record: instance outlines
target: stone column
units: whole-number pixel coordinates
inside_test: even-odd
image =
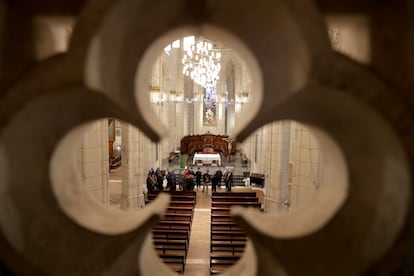
[[[287,211],[289,204],[289,185],[288,181],[291,150],[291,126],[292,122],[286,121],[275,123],[265,126],[261,128],[256,139],[258,140],[257,153],[257,160],[252,168],[252,172],[263,172],[265,175],[265,189],[264,187],[265,202],[264,202],[266,211]]]
[[[312,133],[311,130],[303,125],[295,123],[295,139],[292,143],[292,158],[294,166],[291,198],[290,199],[292,209],[311,199],[320,187],[320,176],[322,169],[320,161],[322,157],[318,142]]]
[[[176,113],[177,104],[174,102],[169,102],[167,106],[164,108],[166,108],[164,117],[165,116],[167,120],[168,131],[168,135],[164,140],[165,147],[161,153],[161,157],[159,158],[164,158],[168,156],[171,151],[175,150],[176,144],[177,146],[176,138],[176,134],[175,134],[177,126],[177,111]]]
[[[82,138],[80,150],[80,156],[79,160],[81,164],[83,181],[93,198],[106,205],[109,205],[108,175],[109,171],[108,154],[108,124],[106,119],[91,123]]]
[[[281,136],[280,162],[279,193],[279,199],[280,203],[279,208],[280,211],[288,211],[288,168],[290,159],[291,137],[291,121],[283,121],[281,128],[282,131]]]
[[[280,181],[281,169],[281,150],[282,136],[281,125],[277,123],[273,123],[273,124],[266,126],[269,130],[268,140],[266,142],[268,145],[268,149],[267,147],[269,153],[263,165],[264,169],[263,171],[266,175],[264,192],[265,196],[265,203],[264,201],[266,211],[278,211],[281,203],[280,200],[280,190],[281,186],[279,185]]]
[[[143,195],[141,187],[142,183],[140,182],[139,175],[141,166],[140,153],[141,140],[139,131],[135,128],[128,124],[123,124],[122,139],[123,143],[122,154],[122,180],[121,203],[121,209],[126,210],[128,209],[140,207],[142,202]]]

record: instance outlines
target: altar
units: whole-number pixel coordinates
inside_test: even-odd
[[[211,153],[221,153],[226,157],[230,155],[235,155],[236,153],[237,145],[235,141],[230,139],[228,135],[216,135],[209,133],[199,135],[190,135],[186,136],[181,139],[181,154],[185,154],[192,155],[196,153],[202,153],[200,152]],[[206,148],[212,149],[213,152],[205,152]]]
[[[217,166],[221,166],[221,159],[220,154],[216,153],[195,153],[193,159],[193,165],[197,165],[195,164],[199,161],[203,163],[204,164],[209,164],[209,165],[213,164],[213,161],[216,161]]]

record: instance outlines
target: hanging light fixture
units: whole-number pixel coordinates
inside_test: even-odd
[[[213,43],[208,40],[203,38],[197,41],[195,41],[194,37],[185,37],[183,46],[184,54],[182,59],[183,69],[182,71],[184,75],[189,76],[196,83],[206,88],[211,88],[215,87],[218,79],[221,67],[220,63],[221,59],[221,53],[218,49],[213,47]]]

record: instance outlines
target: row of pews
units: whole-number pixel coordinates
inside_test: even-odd
[[[260,209],[261,205],[255,192],[212,192],[211,215],[211,224],[210,255],[210,274],[217,274],[222,272],[227,268],[235,263],[241,256],[245,248],[247,240],[247,236],[230,217],[230,208],[235,205]]]
[[[169,193],[171,197],[170,204],[166,211],[162,220],[152,230],[154,246],[160,258],[176,272],[183,273],[188,250],[195,205],[196,203],[196,191],[162,191]],[[148,204],[156,198],[160,191],[153,191],[146,200],[146,204]]]

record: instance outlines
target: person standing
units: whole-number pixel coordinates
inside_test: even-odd
[[[201,185],[201,182],[202,174],[200,170],[200,168],[198,168],[197,172],[195,174],[197,188],[198,190]]]
[[[167,176],[168,186],[171,191],[175,191],[176,189],[176,176],[174,172],[174,170],[172,170],[172,172],[171,170]]]
[[[215,174],[215,175],[217,179],[217,186],[220,187],[221,185],[221,181],[223,174],[221,170],[219,169],[218,169]]]
[[[211,178],[211,176],[209,174],[209,170],[205,170],[207,171],[203,174],[203,190],[201,191],[208,193],[208,183],[210,182]]]
[[[216,192],[216,188],[218,183],[218,179],[217,174],[216,175],[215,173],[211,179],[212,187],[212,193],[215,192]]]
[[[190,175],[192,175],[194,178],[195,174],[195,173],[192,167],[190,167],[188,171]]]
[[[185,169],[183,176],[183,189],[181,190],[187,190],[187,188],[189,181],[188,182],[190,175],[189,170]]]
[[[156,181],[158,190],[162,191],[163,189],[163,182],[164,178],[161,171],[159,170],[157,170],[156,173]]]
[[[227,190],[227,192],[231,192],[231,190],[233,179],[233,175],[230,169],[227,169],[226,175],[225,178],[225,182]]]
[[[150,195],[148,194],[152,193],[154,185],[153,179],[154,173],[149,173],[147,177],[147,181],[146,179],[147,185],[147,194]]]

